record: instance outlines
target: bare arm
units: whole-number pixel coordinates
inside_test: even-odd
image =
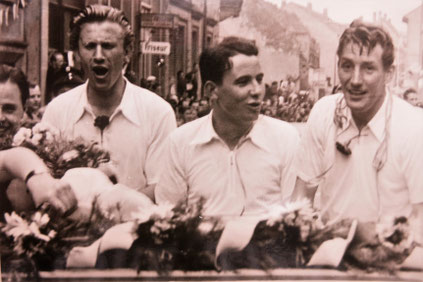
[[[16,178],[23,180],[27,180],[27,187],[31,194],[35,204],[37,206],[44,202],[48,202],[55,207],[64,213],[75,208],[77,203],[75,196],[70,186],[62,181],[53,178],[50,174],[48,169],[42,160],[31,150],[19,147],[0,152],[0,161],[1,179],[4,181]]]

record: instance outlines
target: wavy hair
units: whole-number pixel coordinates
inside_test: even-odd
[[[378,44],[383,48],[382,59],[383,65],[385,70],[391,67],[394,61],[394,47],[392,39],[390,35],[381,27],[362,22],[361,20],[354,20],[350,25],[343,33],[340,38],[338,47],[337,52],[338,57],[340,57],[342,53],[345,46],[351,43],[357,44],[360,48],[360,55],[365,48],[369,53]]]

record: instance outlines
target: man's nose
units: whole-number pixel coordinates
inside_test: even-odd
[[[362,82],[362,75],[360,70],[358,67],[354,69],[352,76],[351,83],[354,85],[360,85]]]
[[[262,89],[262,85],[257,80],[253,80],[252,83],[252,88],[251,93],[255,95],[259,95],[261,93]]]
[[[103,60],[104,58],[103,49],[102,51],[102,47],[103,46],[99,45],[95,48],[94,59],[97,60]]]

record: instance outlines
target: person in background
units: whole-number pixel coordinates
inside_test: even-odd
[[[423,175],[421,171],[423,166],[423,116],[421,112],[400,98],[392,94],[386,86],[393,77],[394,47],[390,36],[383,28],[355,20],[341,35],[337,51],[338,61],[338,74],[342,88],[342,92],[324,97],[317,101],[312,110],[302,140],[302,144],[297,164],[298,176],[293,199],[305,197],[313,200],[318,186],[321,193],[321,207],[324,221],[335,222],[344,218],[355,218],[368,224],[362,224],[371,235],[366,238],[375,238],[374,224],[386,217],[394,217],[405,216],[415,223],[417,242],[422,243],[423,225]]]
[[[82,75],[78,69],[71,67],[67,67],[66,69],[62,69],[57,75],[57,78],[52,88],[52,99],[53,99],[62,94],[84,83],[85,81],[83,80]]]
[[[24,121],[21,123],[25,123],[28,122],[32,124],[35,124],[41,121],[43,110],[41,107],[41,92],[40,87],[36,84],[29,84],[29,96],[25,104],[25,108]]]
[[[186,92],[186,82],[184,72],[181,70],[180,69],[177,73],[177,91],[178,99],[181,100],[185,98]]]
[[[22,198],[27,196],[27,187],[36,206],[43,202],[47,201],[55,207],[64,212],[74,208],[76,204],[75,196],[69,186],[57,180],[53,179],[44,163],[34,152],[24,148],[16,148],[5,150],[4,146],[0,152],[0,203],[1,217],[6,212],[10,212],[13,208],[10,197]],[[29,96],[29,85],[25,75],[20,69],[6,65],[0,64],[0,137],[3,138],[9,135],[13,136],[17,131],[21,124],[21,120],[24,114],[24,107]],[[16,189],[12,191],[8,190],[10,183],[15,177],[19,179]]]
[[[403,95],[403,98],[412,105],[415,106],[417,106],[418,102],[418,98],[416,90],[412,88],[410,88],[406,90]]]
[[[66,65],[65,57],[64,56],[61,52],[55,51],[50,56],[49,64],[47,72],[46,81],[45,101],[44,101],[46,106],[52,99],[54,95],[53,92],[53,86],[57,80],[60,75],[61,72],[65,71]]]
[[[96,142],[110,153],[111,161],[115,166],[117,180],[122,184],[153,197],[153,191],[158,179],[158,172],[162,164],[162,155],[164,147],[164,140],[176,127],[175,115],[170,105],[154,93],[130,83],[122,74],[123,70],[129,62],[133,52],[134,36],[129,22],[121,10],[109,6],[99,5],[89,5],[76,15],[71,23],[70,48],[77,53],[84,71],[88,78],[87,82],[62,94],[53,100],[46,108],[43,120],[63,133],[65,137],[73,139],[80,137],[86,140]]]
[[[237,37],[227,37],[218,45],[203,52],[200,58],[200,71],[206,97],[211,97],[213,110],[210,114],[185,124],[175,130],[168,139],[160,180],[155,191],[157,204],[168,203],[175,204],[180,201],[195,202],[204,199],[204,214],[224,216],[253,215],[267,212],[272,206],[282,203],[283,199],[291,193],[295,180],[295,173],[292,165],[299,139],[296,129],[287,123],[260,115],[260,110],[264,95],[263,73],[258,57],[258,50],[253,42]],[[270,131],[272,138],[268,138]]]

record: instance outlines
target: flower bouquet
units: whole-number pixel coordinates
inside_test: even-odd
[[[313,255],[322,243],[328,240],[339,237],[346,238],[351,225],[352,220],[345,220],[333,225],[327,226],[320,221],[318,214],[310,205],[308,201],[298,201],[273,208],[266,216],[246,224],[248,226],[242,226],[242,230],[251,230],[251,232],[244,232],[244,238],[238,238],[237,241],[228,244],[221,241],[228,239],[222,237],[219,243],[222,247],[218,247],[217,258],[217,266],[222,269],[252,268],[265,270],[277,268],[284,268],[305,267]],[[229,222],[225,229],[230,228],[229,226],[235,223]],[[240,244],[235,247],[234,244]]]
[[[0,223],[0,235],[2,266],[3,272],[17,272],[22,271],[22,265],[26,265],[25,272],[30,276],[36,276],[37,270],[46,270],[61,269],[65,268],[66,257],[70,250],[76,245],[89,245],[100,237],[108,229],[116,224],[116,220],[111,218],[99,209],[98,209],[94,200],[89,221],[82,222],[73,220],[67,217],[64,217],[50,206],[44,204],[35,211],[28,212],[5,214],[5,223]]]
[[[82,139],[69,140],[60,135],[58,131],[51,127],[42,123],[37,123],[32,129],[21,127],[13,138],[12,146],[21,146],[26,147],[32,150],[44,161],[51,171],[52,175],[56,178],[61,178],[67,170],[77,167],[91,167],[96,168],[102,163],[107,163],[110,159],[109,153],[103,150],[95,143],[88,143]]]
[[[405,217],[386,217],[372,227],[361,228],[357,235],[355,240],[347,251],[344,261],[345,266],[349,268],[354,268],[363,269],[367,271],[386,271],[391,272],[399,268],[400,264],[408,257],[416,246],[413,237],[408,219]],[[372,234],[359,234],[364,232]]]
[[[183,270],[199,270],[214,269],[214,256],[217,243],[223,228],[220,220],[216,218],[202,216],[203,201],[192,205],[182,202],[175,206],[165,205],[155,206],[146,213],[146,211],[134,216],[137,220],[136,233],[138,237],[134,242],[129,252],[129,262],[130,266],[138,268],[138,270],[155,270],[160,274],[165,274],[172,270],[180,269]]]

